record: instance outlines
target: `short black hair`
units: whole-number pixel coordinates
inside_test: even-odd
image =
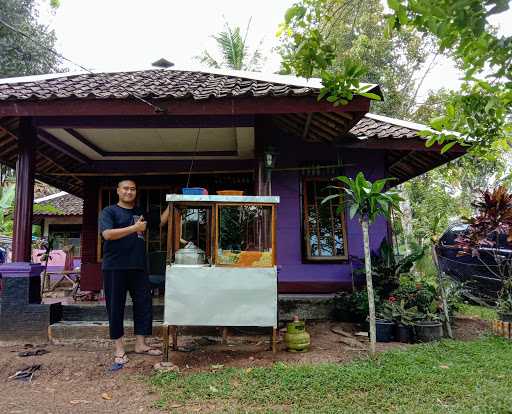
[[[117,187],[119,187],[122,182],[129,181],[133,182],[137,188],[137,184],[136,180],[130,177],[121,177],[117,182]]]

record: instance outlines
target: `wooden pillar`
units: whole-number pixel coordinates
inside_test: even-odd
[[[99,291],[102,287],[101,270],[101,265],[98,261],[98,219],[99,197],[99,186],[96,178],[92,177],[85,181],[82,222],[81,243],[81,290]]]
[[[13,241],[13,262],[31,262],[32,221],[33,211],[34,189],[35,161],[35,150],[37,143],[37,136],[35,128],[32,126],[30,118],[21,120],[20,131],[18,138],[19,151],[16,166],[16,191],[13,230],[15,237]]]
[[[262,116],[256,117],[255,126],[255,160],[256,158],[254,177],[255,181],[254,186],[255,195],[262,196],[270,195],[270,187],[269,176],[264,166],[264,153],[265,143],[271,130],[268,126],[268,120]]]

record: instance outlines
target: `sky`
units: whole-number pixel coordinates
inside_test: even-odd
[[[279,55],[271,49],[277,45],[276,32],[287,8],[293,4],[294,0],[262,0],[256,1],[224,0],[60,0],[60,8],[49,14],[46,8],[41,7],[41,20],[55,30],[57,37],[56,49],[67,58],[93,70],[123,70],[148,68],[152,62],[162,57],[174,62],[177,68],[197,67],[199,63],[193,58],[205,50],[216,50],[215,42],[210,36],[221,31],[226,21],[233,25],[238,25],[245,30],[250,19],[249,43],[254,48],[261,40],[263,55],[269,56],[262,70],[266,72],[276,72],[279,68]],[[455,89],[460,85],[460,74],[449,59],[441,57],[437,59],[432,71],[428,75],[419,94],[419,100],[425,97],[429,89],[435,90],[443,87]],[[512,11],[508,11],[493,21],[503,33],[512,34]],[[70,65],[69,69],[74,72],[81,69]]]

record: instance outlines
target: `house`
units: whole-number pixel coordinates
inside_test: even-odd
[[[359,96],[346,105],[336,107],[325,101],[317,101],[320,82],[287,76],[231,71],[194,72],[170,69],[107,73],[59,74],[0,80],[0,161],[16,168],[18,188],[15,221],[14,259],[18,267],[3,270],[4,279],[13,284],[25,283],[28,288],[37,272],[30,263],[30,230],[34,177],[83,199],[81,246],[83,290],[101,289],[101,245],[97,222],[99,210],[116,200],[115,186],[120,177],[130,176],[137,179],[140,203],[148,212],[149,230],[147,248],[149,252],[166,249],[166,233],[157,226],[159,214],[165,207],[165,194],[179,192],[186,186],[207,188],[211,194],[218,190],[235,189],[254,195],[279,195],[281,199],[277,215],[277,240],[278,288],[280,293],[329,293],[351,286],[350,257],[362,257],[362,235],[358,222],[337,214],[333,206],[319,204],[331,177],[341,174],[353,175],[362,170],[371,180],[392,176],[400,183],[462,155],[465,150],[457,145],[442,155],[439,146],[426,147],[417,133],[423,126],[370,114],[370,100]],[[385,220],[380,219],[369,230],[374,248],[391,232]],[[29,294],[26,303],[31,304],[40,299]],[[379,86],[373,85],[372,92],[380,94]]]
[[[83,199],[63,191],[60,191],[49,195],[34,199],[34,205],[42,207],[33,212],[33,223],[41,226],[41,236],[54,240],[54,249],[60,249],[67,245],[73,245],[74,249],[74,256],[80,258],[80,243],[83,207]]]

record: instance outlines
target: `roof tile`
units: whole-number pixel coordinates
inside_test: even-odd
[[[283,83],[249,79],[232,75],[223,75],[198,72],[158,69],[145,71],[110,73],[78,74],[50,79],[12,83],[0,83],[0,100],[44,100],[74,98],[126,99],[134,96],[159,99],[174,98],[181,99],[190,97],[196,100],[202,100],[210,98],[249,96],[278,96],[291,95],[298,96],[318,93],[318,88],[291,85]]]

